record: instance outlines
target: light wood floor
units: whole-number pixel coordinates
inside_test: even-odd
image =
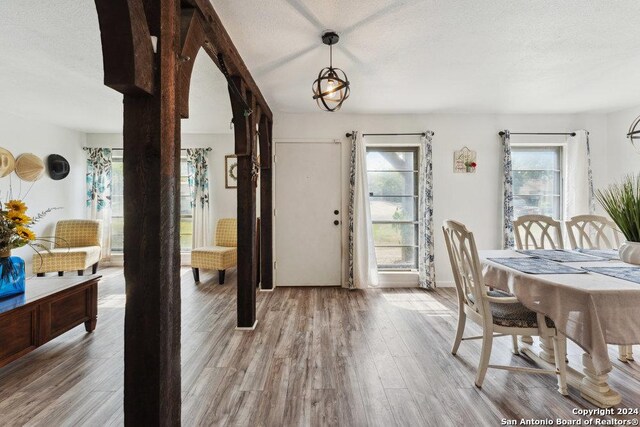
[[[214,274],[202,274],[203,283],[195,286],[188,270],[182,275],[183,327],[182,337],[183,425],[295,426],[316,425],[362,426],[366,425],[397,426],[500,425],[502,419],[547,418],[577,419],[573,408],[593,408],[572,389],[567,399],[557,394],[555,377],[490,370],[481,391],[472,385],[480,347],[479,341],[464,341],[456,358],[449,351],[455,324],[454,295],[449,288],[432,292],[411,289],[351,291],[334,288],[280,288],[270,293],[258,293],[258,326],[255,332],[235,332],[235,271],[230,271],[227,284],[218,286]],[[88,335],[81,326],[0,370],[0,425],[97,426],[122,424],[124,282],[121,269],[102,269],[104,278],[100,286],[98,329]],[[638,362],[626,365],[617,362],[609,383],[623,394],[623,406],[640,408],[640,366]],[[494,362],[527,366],[526,358],[510,355],[510,338],[499,338],[494,346]],[[570,347],[570,362],[577,366],[581,350]],[[481,332],[475,326],[467,329],[472,335]]]

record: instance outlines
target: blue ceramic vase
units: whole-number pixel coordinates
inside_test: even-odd
[[[0,258],[0,298],[4,298],[24,293],[25,291],[25,261],[19,257],[11,256]]]

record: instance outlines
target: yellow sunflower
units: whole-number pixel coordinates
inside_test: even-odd
[[[23,225],[29,224],[31,222],[31,218],[21,212],[12,210],[8,212],[7,211],[6,218],[8,219],[16,224]]]
[[[25,213],[27,209],[27,207],[25,203],[20,200],[10,200],[9,202],[5,203],[6,208],[10,211],[16,211],[21,213]]]
[[[28,228],[23,226],[20,226],[16,227],[16,234],[21,238],[29,241],[33,240],[37,237],[36,236],[34,232]]]

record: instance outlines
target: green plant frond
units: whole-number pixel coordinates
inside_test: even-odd
[[[597,191],[596,198],[618,227],[628,241],[633,242],[640,242],[640,174],[636,175],[629,175],[625,176],[620,183],[612,184],[605,189]]]

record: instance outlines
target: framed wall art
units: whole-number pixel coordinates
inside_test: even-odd
[[[465,146],[460,150],[454,151],[454,161],[453,165],[455,173],[475,173],[477,165],[477,155],[476,151],[470,149]]]
[[[237,188],[238,169],[237,156],[235,155],[225,155],[225,169],[226,173],[225,178],[225,188],[229,189],[233,189]]]

